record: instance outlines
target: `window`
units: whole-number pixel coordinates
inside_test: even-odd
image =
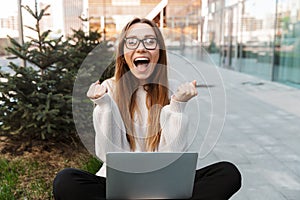
[[[140,4],[140,0],[112,0],[112,5],[115,6],[139,6]]]

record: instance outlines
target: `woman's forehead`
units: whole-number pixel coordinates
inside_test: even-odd
[[[156,36],[156,35],[153,29],[149,24],[143,23],[137,23],[130,26],[130,27],[127,31],[126,37],[137,37],[142,38],[150,36]]]

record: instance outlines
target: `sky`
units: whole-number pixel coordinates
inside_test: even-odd
[[[6,17],[14,15],[15,14],[12,14],[17,12],[17,0],[13,0],[5,1],[2,0],[0,3],[0,18],[6,18]]]
[[[13,14],[18,12],[18,0],[0,0],[0,18],[4,18],[15,15]],[[23,6],[24,5],[32,5],[34,2],[34,0],[21,0]],[[48,2],[51,0],[40,0],[38,2]]]
[[[7,18],[11,16],[18,16],[18,1],[20,0],[12,0],[6,1],[4,0],[0,0],[0,18]],[[32,16],[28,14],[28,12],[24,10],[24,7],[22,10],[23,22],[23,26],[27,25],[32,26],[33,20]],[[0,28],[0,38],[6,37],[8,35],[13,36],[18,35],[18,31],[16,30],[12,30],[5,28]],[[50,6],[56,6],[55,9],[59,11],[60,7],[56,7],[60,5],[61,0],[38,0],[38,2],[48,2],[54,4]],[[21,0],[22,5],[29,5],[33,10],[34,8],[34,0]],[[51,27],[55,30],[61,30],[62,24],[62,20],[56,20],[55,27]],[[24,35],[28,35],[31,30],[24,28]],[[62,16],[59,16],[60,12],[57,12],[52,15],[54,16],[62,18]]]

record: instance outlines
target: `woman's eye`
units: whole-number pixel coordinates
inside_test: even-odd
[[[127,40],[128,44],[131,45],[135,45],[137,42],[137,40],[135,39],[131,39]]]
[[[155,42],[155,40],[153,39],[146,39],[145,43],[146,42],[148,44],[154,44]]]

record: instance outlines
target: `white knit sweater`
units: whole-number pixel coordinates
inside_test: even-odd
[[[96,154],[104,163],[96,175],[106,177],[106,152],[119,152],[130,151],[130,147],[126,137],[125,127],[118,108],[112,97],[114,90],[114,79],[109,79],[101,83],[107,87],[108,92],[100,98],[93,100],[96,105],[93,114],[93,123],[96,134],[95,139],[95,148]],[[176,101],[171,98],[170,104],[163,107],[160,114],[160,122],[162,130],[160,141],[157,152],[168,152],[183,151],[187,150],[188,145],[187,128],[187,117],[183,114],[186,102],[180,102]],[[146,151],[145,138],[147,134],[147,124],[148,110],[146,106],[146,92],[141,85],[137,92],[137,104],[140,116],[136,113],[135,118],[134,127],[137,135],[136,142],[136,151]],[[177,87],[170,84],[170,88]]]

